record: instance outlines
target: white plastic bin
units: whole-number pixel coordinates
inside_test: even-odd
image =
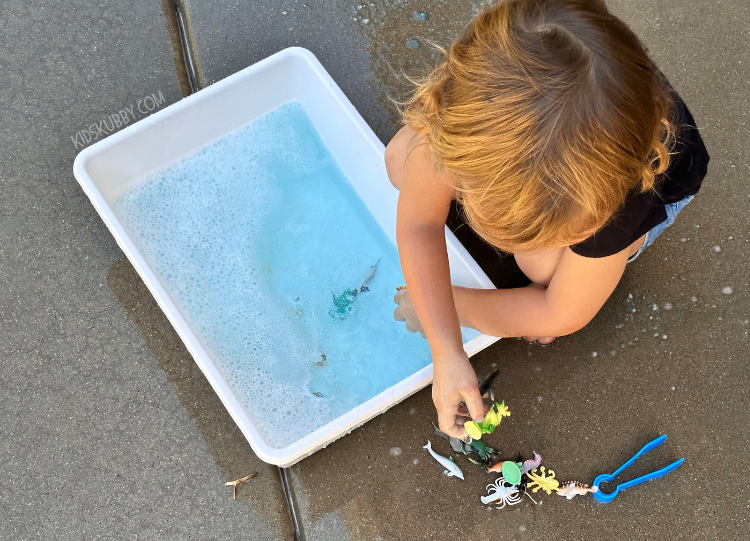
[[[429,384],[432,378],[432,365],[428,366],[304,437],[283,448],[273,448],[266,443],[180,311],[113,211],[115,200],[154,172],[292,99],[300,101],[319,133],[375,219],[395,244],[397,192],[389,183],[384,164],[384,146],[312,53],[304,48],[292,47],[281,51],[108,137],[81,151],[74,162],[74,174],[96,209],[172,324],[227,409],[259,457],[266,462],[286,467],[305,457]],[[478,288],[494,288],[493,284],[447,227],[446,233],[452,280],[456,284]],[[465,344],[466,352],[471,356],[498,339],[480,334]]]

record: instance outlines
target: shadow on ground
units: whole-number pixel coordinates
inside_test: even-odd
[[[238,479],[256,471],[260,474],[249,481],[238,486],[237,498],[251,503],[262,516],[271,516],[277,513],[286,513],[282,508],[286,505],[281,496],[279,478],[277,468],[259,460],[197,365],[172,326],[135,270],[126,257],[122,256],[111,268],[107,274],[107,283],[115,296],[126,311],[129,318],[137,327],[146,344],[173,387],[180,402],[197,426],[226,481]],[[228,498],[232,487],[226,487]]]

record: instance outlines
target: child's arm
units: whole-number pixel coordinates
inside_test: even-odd
[[[466,435],[462,426],[456,424],[456,415],[461,416],[460,403],[465,403],[472,418],[481,421],[484,412],[482,401],[479,394],[476,375],[463,348],[458,315],[453,299],[444,229],[453,193],[432,168],[425,145],[415,147],[403,165],[397,214],[397,241],[402,269],[408,290],[431,349],[433,361],[433,400],[437,409],[439,426],[446,433],[461,438]]]
[[[623,274],[628,257],[629,248],[605,258],[587,258],[578,255],[566,248],[547,289],[531,286],[524,288],[500,290],[485,290],[453,287],[454,298],[461,324],[492,336],[560,336],[570,334],[582,328],[596,315],[615,288]]]

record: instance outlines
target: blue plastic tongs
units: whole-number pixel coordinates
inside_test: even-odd
[[[663,468],[619,485],[609,494],[603,492],[599,487],[600,483],[605,482],[610,482],[624,470],[630,466],[643,454],[662,444],[666,439],[668,435],[662,435],[647,444],[623,465],[611,474],[601,474],[595,478],[592,488],[596,487],[597,491],[592,494],[596,500],[607,503],[614,499],[620,490],[628,488],[646,481],[660,477],[679,467],[684,460],[684,457]]]

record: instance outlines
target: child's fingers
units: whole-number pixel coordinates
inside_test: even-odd
[[[438,411],[438,422],[440,430],[449,435],[450,436],[461,439],[465,438],[467,434],[463,426],[456,425],[456,419],[454,414],[447,412]]]
[[[461,401],[458,406],[457,411],[457,415],[458,415],[466,417],[470,417],[469,411],[465,403],[466,402]]]
[[[470,415],[468,410],[465,405],[462,402],[459,406],[458,410],[457,415],[463,417],[471,418],[471,415]],[[483,412],[486,416],[486,414],[490,409],[490,407],[483,403]],[[485,398],[488,395],[484,395]]]
[[[402,307],[398,306],[394,309],[393,314],[393,318],[397,321],[405,321],[405,317],[402,313],[401,308]]]
[[[484,417],[484,405],[481,397],[477,391],[467,394],[463,394],[464,401],[471,417],[471,418],[477,422],[481,422]]]

